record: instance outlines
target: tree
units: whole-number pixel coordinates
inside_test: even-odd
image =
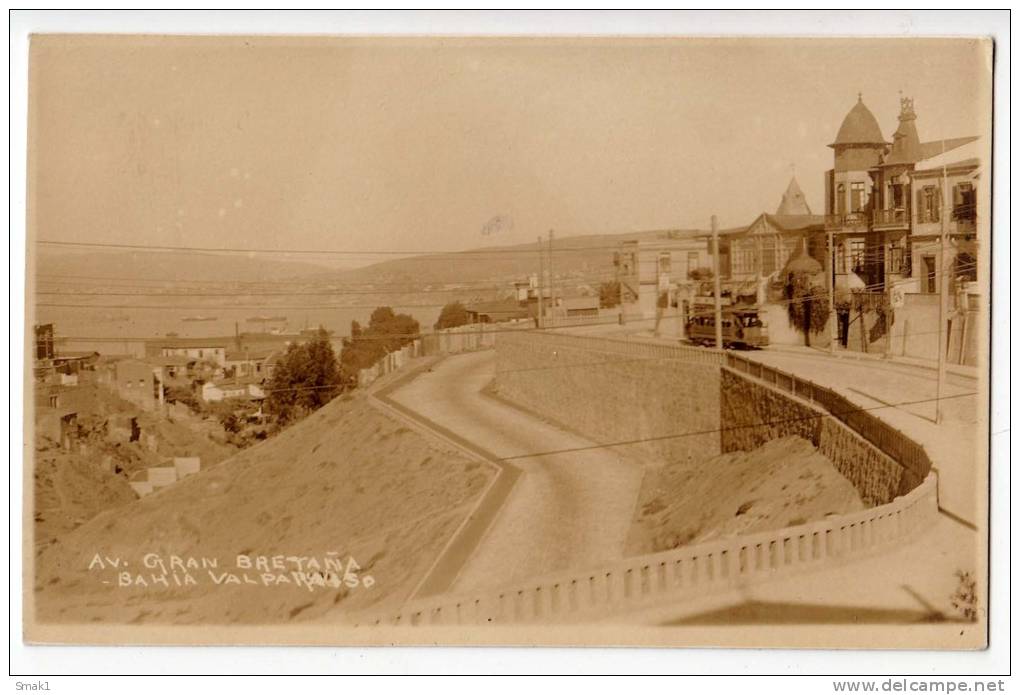
[[[387,306],[382,306],[375,309],[370,316],[370,327],[373,325],[382,325],[394,319],[395,315],[391,307]]]
[[[363,328],[354,321],[350,339],[345,339],[340,358],[341,372],[341,380],[346,384],[356,385],[359,371],[372,366],[386,354],[397,350],[411,342],[420,335],[420,326],[414,318],[407,314],[397,314],[389,307],[384,306],[373,310],[368,327]]]
[[[457,301],[446,304],[443,308],[434,327],[438,330],[448,328],[452,328],[467,324],[471,321],[469,315],[463,304]]]
[[[172,403],[181,403],[189,407],[192,411],[199,412],[202,408],[202,402],[191,387],[177,386],[170,386],[165,389],[164,393],[166,401]]]
[[[235,434],[240,431],[243,425],[243,416],[238,415],[239,410],[243,411],[247,408],[246,404],[239,399],[230,399],[207,404],[207,411],[216,418],[228,434]]]
[[[315,410],[331,400],[342,390],[341,370],[326,330],[320,329],[313,340],[300,344],[291,344],[274,369],[267,393],[267,408],[279,421],[285,423]]]
[[[828,296],[826,289],[817,286],[812,282],[813,274],[805,272],[792,272],[788,274],[784,293],[790,325],[803,333],[806,346],[810,346],[810,334],[820,334],[826,327],[829,319]]]
[[[604,308],[612,308],[618,306],[621,302],[621,285],[619,281],[608,281],[601,283],[599,290],[600,305]]]

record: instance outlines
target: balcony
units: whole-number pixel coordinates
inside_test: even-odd
[[[953,207],[951,218],[955,224],[955,233],[968,236],[972,236],[976,235],[976,228],[977,212],[975,203],[972,199]]]
[[[873,227],[877,229],[906,229],[909,227],[910,217],[908,212],[901,208],[900,209],[878,210],[874,211],[873,216]]]
[[[825,228],[828,230],[843,230],[841,229],[853,230],[857,229],[866,230],[868,226],[868,217],[866,213],[862,211],[860,212],[847,213],[840,215],[825,215]]]
[[[963,236],[976,237],[977,233],[976,222],[972,219],[959,219],[954,222],[955,229],[952,233]]]

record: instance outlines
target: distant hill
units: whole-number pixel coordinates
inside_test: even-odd
[[[338,282],[356,284],[382,284],[401,283],[425,285],[458,282],[505,281],[524,278],[539,271],[538,243],[534,243],[510,246],[490,247],[440,255],[424,255],[390,260],[351,270],[323,274],[315,278],[326,282]],[[630,240],[662,238],[669,233],[682,236],[698,233],[698,230],[655,230],[617,234],[590,235],[556,238],[553,249],[554,271],[557,277],[587,278],[593,280],[609,278],[613,272],[613,253],[621,242]]]
[[[50,277],[89,276],[131,280],[166,281],[227,281],[250,282],[297,279],[329,272],[329,267],[308,262],[277,259],[264,255],[213,254],[182,252],[142,251],[92,251],[43,248],[36,258],[36,273]]]
[[[122,251],[111,252],[43,248],[37,260],[37,273],[55,277],[92,276],[131,280],[220,282],[227,281],[247,282],[294,280],[310,285],[353,285],[357,286],[400,285],[407,288],[464,283],[506,283],[539,272],[538,243],[481,248],[452,253],[403,257],[359,267],[338,268],[334,260],[316,262],[274,258],[264,255],[215,254],[175,252]],[[613,254],[622,241],[697,234],[700,230],[653,230],[618,234],[585,235],[557,238],[554,244],[553,263],[556,276],[594,283],[611,278],[614,271]]]

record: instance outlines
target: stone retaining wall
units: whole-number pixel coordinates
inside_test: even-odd
[[[829,391],[769,369],[774,384],[747,373],[746,359],[712,351],[624,340],[547,332],[517,332],[498,335],[495,392],[513,403],[575,431],[600,444],[614,444],[617,452],[645,457],[655,462],[703,459],[725,452],[753,449],[784,436],[799,436],[812,442],[855,487],[868,506],[884,504],[918,486],[931,468],[922,464],[924,450],[895,432],[872,431],[880,422]],[[741,370],[719,365],[733,361]]]
[[[799,436],[812,442],[833,464],[840,474],[854,485],[865,504],[869,506],[885,504],[921,483],[917,477],[823,410],[727,368],[721,368],[721,418],[720,447],[723,452],[753,450],[769,441],[787,436]]]
[[[625,355],[576,347],[570,340],[552,341],[550,335],[523,334],[501,336],[497,342],[496,393],[511,402],[577,432],[600,444],[622,444],[613,448],[619,453],[670,460],[687,460],[719,454],[719,371],[717,367],[680,362],[666,358]]]

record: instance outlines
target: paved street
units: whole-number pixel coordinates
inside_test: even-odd
[[[453,592],[472,591],[574,567],[594,565],[621,557],[642,477],[641,468],[605,449],[591,449],[577,452],[512,459],[523,473],[486,535],[453,584]],[[563,430],[481,393],[494,375],[495,352],[486,351],[453,356],[390,395],[392,399],[499,457],[516,457],[537,452],[593,446],[593,442]]]

